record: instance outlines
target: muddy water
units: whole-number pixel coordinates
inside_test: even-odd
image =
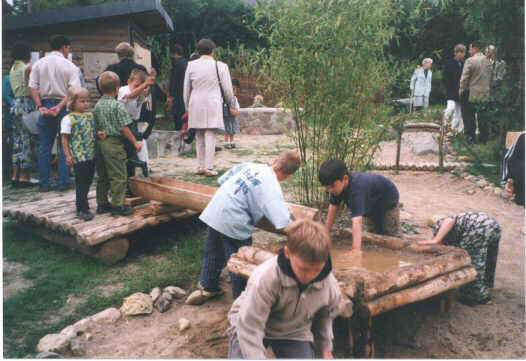
[[[361,255],[348,255],[350,247],[337,246],[332,246],[331,253],[332,264],[335,270],[343,271],[352,267],[360,267],[372,272],[386,272],[401,267],[414,264],[426,258],[426,256],[418,254],[405,252],[395,251],[379,247],[363,247]]]

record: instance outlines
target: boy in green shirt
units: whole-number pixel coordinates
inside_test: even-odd
[[[109,71],[105,71],[100,76],[98,80],[101,91],[103,95],[97,103],[94,109],[95,122],[98,138],[96,149],[96,167],[99,178],[97,184],[96,194],[98,214],[109,212],[115,215],[127,216],[133,214],[133,208],[124,205],[127,178],[126,167],[126,153],[124,145],[124,138],[128,139],[137,151],[141,151],[141,144],[136,140],[129,127],[132,123],[132,119],[122,104],[115,99],[118,94],[120,83],[120,79],[116,73]],[[108,200],[108,193],[111,189],[112,205]]]

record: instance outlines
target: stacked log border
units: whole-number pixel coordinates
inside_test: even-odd
[[[435,131],[439,132],[441,128],[442,127],[438,124],[430,122],[408,122],[404,123],[404,129],[405,131],[409,130],[418,131]]]
[[[471,265],[471,261],[467,252],[459,248],[447,246],[418,246],[415,241],[364,232],[362,236],[364,244],[370,244],[394,250],[421,254],[428,256],[418,263],[402,267],[381,273],[373,272],[357,267],[342,271],[335,270],[334,273],[339,282],[343,293],[353,301],[360,316],[365,318],[373,317],[396,308],[440,294],[472,281],[476,278],[476,271]],[[232,255],[227,266],[229,271],[247,278],[259,264],[272,257],[275,253],[252,246],[247,246],[239,249],[237,253]]]
[[[432,163],[425,162],[427,163],[403,163],[399,165],[399,170],[410,171],[440,171],[440,165]],[[377,170],[396,170],[396,164],[382,164],[374,163],[373,168]],[[459,163],[456,162],[452,163],[445,163],[443,167],[443,171],[450,171],[462,166],[463,165]]]

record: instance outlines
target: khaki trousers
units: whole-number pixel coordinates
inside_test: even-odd
[[[400,220],[400,214],[399,203],[396,206],[381,213],[371,216],[363,216],[363,230],[368,232],[380,234],[397,237],[401,237]]]
[[[102,206],[108,204],[108,192],[111,192],[112,205],[119,207],[123,205],[125,196],[127,180],[126,163],[126,152],[124,147],[123,140],[119,137],[109,137],[103,140],[98,139],[96,149],[96,166],[98,177],[96,192],[97,205]]]
[[[214,166],[214,162],[216,139],[216,129],[196,129],[196,150],[198,161],[198,167],[212,170]]]

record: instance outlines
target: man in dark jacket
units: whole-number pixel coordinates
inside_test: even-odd
[[[149,73],[144,66],[137,63],[133,60],[134,50],[129,43],[125,42],[121,42],[116,46],[115,51],[119,59],[118,63],[108,65],[105,71],[111,71],[115,73],[120,77],[120,86],[126,86],[130,74],[133,69],[138,69],[142,70],[147,73]],[[101,96],[102,94],[99,88],[98,81],[98,76],[96,82],[96,86],[98,91]]]
[[[457,133],[461,132],[463,129],[463,124],[461,110],[461,105],[459,95],[460,78],[462,74],[463,66],[463,62],[466,52],[466,47],[462,44],[455,45],[454,53],[454,57],[449,60],[445,65],[443,73],[443,78],[446,90],[447,107],[444,111],[444,115],[446,119],[450,124],[452,130]]]
[[[174,118],[175,130],[180,130],[183,124],[182,115],[186,112],[183,96],[184,79],[188,61],[184,58],[182,45],[174,44],[171,50],[172,58],[173,59],[170,80],[168,101],[171,105]]]

